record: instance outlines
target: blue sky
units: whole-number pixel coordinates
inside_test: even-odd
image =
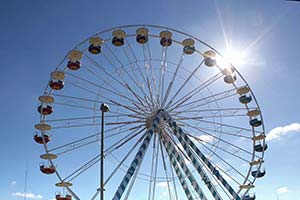
[[[40,147],[35,144],[32,138],[34,130],[33,126],[39,119],[36,109],[38,104],[37,97],[41,95],[46,84],[50,73],[69,50],[79,42],[93,34],[104,29],[121,25],[132,24],[152,24],[163,25],[185,31],[201,39],[225,54],[229,52],[244,52],[243,62],[235,60],[238,64],[237,68],[249,83],[257,98],[263,114],[266,132],[271,134],[268,141],[269,147],[265,157],[266,177],[257,181],[255,192],[259,199],[274,200],[278,194],[280,200],[300,199],[300,174],[298,170],[300,166],[300,159],[298,155],[300,151],[300,108],[299,104],[300,98],[299,92],[300,78],[299,58],[300,46],[300,4],[278,0],[254,1],[215,0],[211,1],[173,1],[169,0],[159,1],[114,1],[110,2],[69,0],[59,1],[40,1],[36,0],[22,1],[13,1],[1,1],[0,14],[0,54],[2,67],[0,67],[1,76],[0,121],[1,131],[0,150],[1,154],[0,189],[0,200],[9,199],[22,199],[17,195],[24,192],[24,179],[26,165],[28,169],[28,185],[27,190],[34,197],[48,200],[52,198],[57,190],[53,185],[56,181],[56,177],[46,177],[38,171],[41,151]]]

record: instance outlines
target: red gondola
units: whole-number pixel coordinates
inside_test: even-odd
[[[38,110],[39,113],[43,115],[48,115],[52,113],[53,112],[53,108],[50,106],[49,105],[45,106],[40,105],[37,110]]]
[[[67,194],[65,197],[63,197],[59,194],[56,195],[56,200],[71,200],[72,198],[72,196]]]
[[[64,86],[64,82],[60,80],[52,80],[49,82],[49,86],[54,90],[61,90]]]
[[[75,71],[79,69],[80,69],[81,65],[80,61],[76,60],[75,61],[69,60],[71,61],[68,61],[67,67],[71,70]]]
[[[37,133],[35,136],[34,134],[34,139],[36,142],[40,144],[44,144],[44,142],[45,141],[45,143],[48,143],[50,141],[50,137],[48,135],[44,134],[44,140],[44,141],[43,141],[43,137],[38,135]]]
[[[54,171],[56,171],[54,166],[52,165],[51,165],[48,167],[44,166],[44,164],[40,165],[40,171],[45,174],[52,174],[56,172]]]

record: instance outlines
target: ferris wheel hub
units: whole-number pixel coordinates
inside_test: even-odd
[[[159,109],[155,111],[149,115],[146,119],[145,125],[147,129],[151,129],[150,128],[152,124],[153,120],[155,120],[155,119],[160,111],[162,111],[162,109]],[[162,130],[165,125],[165,124],[164,120],[160,120],[160,121],[157,127],[155,127],[154,132],[157,133],[159,133],[157,132],[161,129]]]

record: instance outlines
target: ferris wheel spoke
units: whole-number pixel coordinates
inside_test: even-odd
[[[103,67],[101,67],[100,70],[106,74],[109,74],[110,79],[111,78],[122,86],[123,88],[128,89],[126,86],[126,82],[124,81],[122,77],[121,76],[121,80],[116,79],[115,77],[108,73],[107,73]],[[126,73],[134,83],[136,83],[136,84],[138,87],[140,86],[134,81],[136,80],[132,78],[129,73],[125,70],[123,64],[121,70],[126,72]],[[93,61],[93,63],[97,66],[101,65],[99,64],[94,60],[88,56],[86,55],[89,59]],[[119,91],[115,89],[117,88],[112,87],[110,83],[108,81],[107,84],[108,85],[114,90]],[[98,78],[98,75],[97,76]]]
[[[122,49],[125,55],[126,56],[129,63],[128,65],[131,67],[131,73],[132,73],[134,77],[133,76],[134,80],[138,80],[138,78],[134,69],[134,65],[135,63],[133,60],[132,62],[128,51],[126,47],[122,47]]]
[[[126,83],[126,86],[128,89],[133,95],[140,103],[140,105],[141,105],[145,108],[146,107],[144,103],[142,98],[137,95],[130,86]],[[144,109],[140,108],[141,107],[136,104],[134,102],[133,104],[137,105],[140,110],[144,111]]]
[[[137,57],[134,51],[131,46],[130,42],[129,42],[126,37],[126,42],[127,46],[126,47],[128,48],[123,47],[124,53],[125,53],[127,58],[130,64],[131,62],[133,66],[134,65],[135,65],[144,82],[146,82],[145,76],[144,75],[141,70],[141,67],[139,66]],[[133,59],[134,60],[130,59],[132,57],[128,56],[131,54],[133,58]],[[134,70],[133,71],[134,73]]]
[[[69,146],[69,147],[73,147],[72,148],[77,146],[81,144],[81,142],[82,142],[97,136],[100,134],[98,133],[94,134],[93,134],[89,136],[76,140],[65,144],[61,145],[60,146],[49,149],[48,148],[48,152],[52,152],[56,151],[60,149],[62,149]]]
[[[141,112],[138,111],[133,107],[128,106],[120,103],[113,100],[111,100],[109,101],[115,105],[119,106],[133,112],[134,113],[147,117],[146,116],[145,112],[144,114],[142,109]]]
[[[207,87],[215,82],[220,78],[222,77],[222,76],[221,72],[220,72],[213,76],[209,79],[201,84],[197,87],[192,90],[192,91],[185,95],[181,98],[175,102],[173,104],[172,100],[170,100],[166,108],[169,111],[167,112],[171,112],[175,109],[176,109],[183,104],[189,100],[195,95]]]
[[[164,84],[164,80],[166,68],[166,63],[168,48],[166,47],[162,47],[161,60],[159,74],[159,82],[158,89],[157,98],[159,102],[159,104],[161,104],[163,96]]]
[[[100,158],[100,154],[98,154],[98,155],[94,157],[86,163],[84,164],[80,167],[74,171],[72,172],[63,179],[63,182],[67,180],[71,181],[70,182],[76,178],[84,172],[94,165],[98,162],[99,162]]]
[[[120,148],[128,142],[132,140],[142,132],[146,129],[144,128],[140,130],[139,129],[135,130],[139,132],[135,132],[133,131],[132,133],[127,135],[116,142],[104,151],[107,152],[104,154],[108,155],[112,153],[116,150]]]
[[[140,65],[138,63],[138,59],[131,45],[128,41],[126,37],[127,45],[134,59],[134,62],[132,63],[135,63],[139,72],[142,77],[144,82],[146,82],[146,80],[144,74],[142,73]]]
[[[158,92],[158,87],[156,83],[157,83],[155,76],[154,69],[153,70],[152,60],[153,60],[151,55],[151,51],[149,45],[149,43],[146,44],[149,56],[149,58],[150,58],[148,62],[149,62],[149,68],[145,71],[149,73],[146,74],[150,73],[151,77],[151,79],[152,81],[155,94],[152,91],[153,97],[154,99],[156,93],[157,94]],[[158,103],[158,99],[156,99],[157,104]],[[150,83],[150,81],[147,82]],[[150,68],[150,72],[149,71]]]
[[[142,92],[144,96],[148,96],[147,95],[145,91],[139,83],[137,82],[138,78],[136,77],[137,78],[132,77],[128,71],[124,68],[121,69],[126,73],[129,78],[137,87]],[[131,87],[130,87],[128,83],[125,82],[124,78],[121,77],[122,81],[123,81],[126,88],[132,93],[133,93],[136,98],[140,101],[141,101],[141,105],[144,105],[144,102],[143,104],[142,99],[139,95],[138,96],[136,91],[135,93]]]
[[[67,121],[80,120],[95,119],[99,119],[102,117],[100,116],[84,116],[80,117],[66,118],[47,119],[43,121],[46,122],[56,122]],[[145,119],[141,117],[140,117],[137,115],[131,115],[123,113],[122,114],[108,115],[104,117],[109,118],[125,117],[129,117],[141,119]]]
[[[252,156],[253,154],[253,153],[246,150],[236,145],[221,138],[216,136],[215,135],[208,132],[199,127],[192,126],[190,125],[189,127],[196,129],[196,130],[206,134],[211,137],[215,138],[216,139],[219,141],[231,146],[231,147],[235,147],[234,148],[242,151]],[[239,159],[243,160],[248,163],[251,162],[242,158]],[[208,143],[210,142],[204,141],[207,143],[213,146],[213,144]],[[235,156],[237,155],[234,155],[231,151],[230,153],[231,155]],[[197,141],[202,141],[198,139],[200,138],[195,137],[199,140]],[[220,149],[224,151],[226,150],[222,149]]]
[[[150,107],[154,108],[154,102],[153,95],[150,82],[149,78],[148,74],[149,76],[149,66],[147,67],[148,63],[147,65],[148,61],[151,65],[150,61],[151,63],[151,56],[150,54],[148,59],[146,50],[147,48],[148,42],[147,45],[142,45],[144,60],[144,66],[146,75],[146,79],[148,80],[144,80],[146,84],[147,82],[147,87],[149,94],[150,98],[149,98],[152,105]],[[152,72],[151,75],[153,75]]]
[[[85,102],[98,103],[99,103],[99,101],[92,99],[85,98],[73,96],[58,94],[59,93],[54,93],[51,95],[63,98],[78,100]]]
[[[173,96],[166,106],[166,108],[167,110],[170,106],[172,102],[172,99],[175,99],[177,96],[182,90],[188,82],[195,74],[197,72],[204,62],[204,60],[202,60],[198,66],[193,70],[189,76],[179,88]]]
[[[188,110],[198,108],[202,106],[204,106],[211,103],[218,101],[219,103],[222,100],[224,100],[231,97],[236,96],[238,95],[235,93],[229,94],[228,92],[228,94],[221,97],[208,100],[202,103],[199,103],[200,101],[204,101],[202,99],[199,101],[197,101],[199,102],[190,106],[191,107],[185,108]],[[187,106],[186,104],[184,105],[182,105],[182,107]]]
[[[85,109],[90,110],[94,110],[94,108],[92,107],[78,105],[66,103],[60,102],[55,102],[54,105],[58,105],[70,107],[75,108]]]
[[[135,77],[135,78],[131,76],[129,72],[126,70],[125,66],[117,57],[112,50],[108,47],[110,49],[110,53],[116,58],[121,66],[121,70],[125,72],[130,79],[142,92],[145,96],[147,96],[145,92],[137,82],[138,79],[135,73],[135,70],[132,70]],[[125,54],[129,61],[130,63],[130,57],[129,59],[128,55],[124,49],[123,47],[123,49]],[[128,85],[121,76],[121,80],[125,83],[125,85],[129,86]],[[140,96],[139,99],[141,99]],[[133,64],[132,62],[131,65]],[[135,95],[136,97],[136,92]],[[143,106],[143,103],[142,104]]]
[[[238,108],[240,107],[232,108],[234,107],[230,108],[229,108],[225,107],[227,108],[217,108],[201,109],[193,109],[181,111],[172,112],[173,117],[174,116],[177,116],[179,114],[184,114],[188,113],[186,114],[192,113],[215,112],[215,111],[220,112],[228,112],[230,111],[236,113],[234,112],[248,111],[246,110],[250,109],[248,110],[255,109],[254,107],[250,107],[246,108],[244,107]]]
[[[102,72],[110,78],[120,84],[120,86],[123,86],[124,88],[124,84],[110,73],[105,70],[105,66],[104,68],[101,64],[100,65],[97,61],[86,54],[83,54],[90,62]],[[113,64],[110,62],[113,68],[115,67],[114,64]],[[116,71],[116,69],[113,70]],[[100,80],[102,79],[101,77]]]
[[[162,107],[164,107],[170,93],[176,77],[180,67],[181,67],[183,61],[184,55],[185,54],[182,54],[180,59],[176,67],[176,69],[173,75],[172,79],[169,84],[165,95],[164,94],[164,98],[162,102]]]
[[[96,139],[91,141],[75,146],[69,147],[69,149],[64,150],[55,154],[58,156],[72,151],[73,151],[83,147],[87,146],[91,144],[93,144],[99,141],[99,139]]]
[[[215,147],[213,144],[212,144],[208,142],[204,142],[198,138],[189,134],[188,134],[189,136],[197,141],[201,141],[199,143],[203,146],[204,146],[206,150],[207,150],[213,154],[225,163],[225,164],[238,173],[241,177],[246,178],[242,173],[233,166],[230,164],[224,159],[212,150],[210,146],[209,148],[208,146],[209,145]],[[230,154],[231,155],[235,155],[230,152],[219,147],[216,147],[216,148],[220,149],[220,150]],[[251,162],[239,156],[234,156],[237,157],[239,159],[240,159],[247,163],[249,163]],[[220,171],[222,171],[227,175],[229,176],[225,171],[216,165],[216,167],[220,169]],[[236,179],[232,178],[238,185],[241,185]],[[208,145],[206,145],[207,143]]]
[[[199,103],[200,102],[205,101],[205,103],[207,102],[211,102],[213,100],[217,98],[221,98],[225,97],[223,96],[228,97],[233,91],[235,95],[235,89],[228,89],[230,90],[223,91],[219,93],[210,95],[210,96],[203,97],[198,99],[191,102],[185,103],[187,104],[181,103],[181,107],[179,108],[182,108],[186,106],[192,105],[193,107],[189,109],[185,109],[181,111],[177,111],[170,112],[170,114],[173,113],[171,114],[178,112],[183,112],[187,111],[188,112],[195,107],[198,108],[198,106],[194,106],[195,103]],[[189,100],[191,98],[190,96]],[[220,96],[222,97],[219,97]]]
[[[239,133],[242,131],[240,130],[234,133],[227,132],[222,130],[217,130],[219,129],[223,126],[218,127],[220,128],[212,129],[201,127],[202,130],[211,132],[225,134],[225,135],[234,136],[240,138],[252,139],[252,137],[238,134]],[[199,128],[197,126],[193,126],[188,124],[189,123],[181,122],[184,126],[193,128],[197,129],[195,127]]]
[[[114,175],[121,167],[126,160],[129,156],[134,150],[137,146],[137,145],[141,143],[143,139],[147,136],[146,132],[145,134],[143,134],[135,144],[131,147],[127,153],[115,168],[105,181],[104,184],[105,185],[107,184]]]
[[[71,151],[87,145],[98,141],[101,140],[98,137],[100,133],[101,132],[99,132],[92,135],[76,140],[69,143],[64,144],[60,146],[56,147],[53,148],[48,150],[49,153],[52,152],[68,147],[71,148],[63,151],[64,152],[58,153],[57,154],[57,155]],[[105,135],[104,139],[107,139],[115,136],[122,133],[127,132],[125,131],[119,131],[118,133],[112,134],[107,134],[110,130],[109,128],[106,132],[106,137]],[[91,141],[87,141],[86,143],[82,144],[81,142],[85,141],[94,137],[95,137],[96,137],[96,139]],[[106,151],[108,151],[107,149]]]
[[[124,82],[122,83],[118,80],[117,80],[120,85],[126,89],[130,89],[127,83],[121,78],[121,80]],[[96,77],[101,80],[101,76],[100,76],[95,72],[94,72],[90,69],[87,67],[85,67],[87,70],[88,71]],[[110,86],[111,89],[115,91],[119,91],[118,90],[117,88],[112,86],[109,82],[110,81],[105,81],[107,82],[106,85]],[[134,94],[134,98],[135,96],[143,106],[143,102],[140,101],[141,98],[134,92],[131,90],[130,91]],[[133,78],[132,81],[134,81],[139,88],[140,88],[140,87]],[[115,80],[115,79],[116,78],[112,79]],[[127,71],[126,73],[128,74]]]
[[[262,133],[264,132],[253,130],[248,128],[242,127],[235,125],[227,124],[219,122],[205,120],[199,119],[198,121],[203,123],[214,124],[230,128],[235,129],[239,131],[241,131],[242,129],[242,131],[258,133],[260,133],[258,134]]]
[[[96,87],[100,89],[102,89],[110,93],[120,97],[126,99],[130,102],[134,102],[138,104],[139,104],[139,103],[128,97],[127,96],[115,91],[102,86],[86,79],[80,77],[73,74],[68,73],[68,75],[73,77],[77,79],[87,83]]]
[[[184,158],[183,157],[180,153],[175,147],[172,143],[173,142],[169,141],[166,137],[164,137],[163,133],[160,133],[160,135],[162,142],[164,145],[165,149],[168,154],[169,157],[174,157],[179,165],[181,167],[189,181],[192,186],[197,193],[200,199],[203,200],[207,200],[207,198],[206,196],[198,184],[192,173],[184,162]]]
[[[151,106],[153,110],[155,107],[155,103],[153,95],[151,88],[150,82],[148,76],[147,77],[147,86],[149,93],[151,105],[150,108]],[[145,98],[147,98],[146,96]]]
[[[114,125],[127,124],[132,124],[141,123],[145,122],[140,120],[136,120],[134,121],[125,121],[111,122],[105,123],[105,125]]]
[[[97,95],[98,97],[98,94],[100,98],[101,96],[101,95],[94,91],[89,89],[89,88],[84,87],[76,82],[77,83],[70,81],[68,81],[68,84],[72,86],[77,89],[81,89],[80,90],[88,93],[93,95]],[[106,98],[104,97],[103,97],[104,99]],[[55,95],[57,95],[56,93]]]
[[[110,55],[121,65],[119,66],[123,66],[123,63],[122,62],[114,52],[109,46],[110,45],[106,45],[105,42],[103,46],[107,49],[108,49],[108,53],[110,53]],[[114,62],[113,65],[115,65]]]
[[[179,116],[181,115],[176,116],[176,119],[181,121],[182,120],[196,120],[201,119],[214,118],[218,118],[223,117],[221,118],[230,117],[249,117],[245,114],[228,114],[218,115],[218,113],[216,113],[212,115],[206,115],[193,117]]]

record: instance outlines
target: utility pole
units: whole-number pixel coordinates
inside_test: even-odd
[[[101,142],[100,165],[100,200],[104,200],[104,167],[104,113],[109,111],[109,108],[107,104],[103,103],[102,103],[100,108],[102,113],[101,133]]]
[[[28,199],[27,198],[27,185],[28,171],[28,164],[26,160],[26,162],[25,177],[24,193],[24,200]]]

